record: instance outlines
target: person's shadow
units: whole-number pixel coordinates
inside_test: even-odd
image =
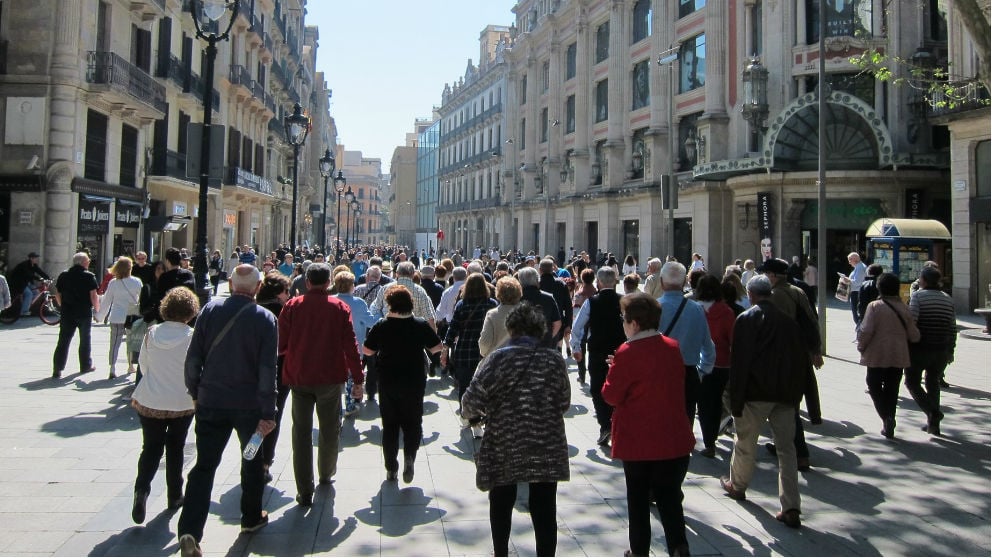
[[[169,529],[169,524],[176,511],[164,510],[143,525],[128,528],[121,532],[113,535],[93,547],[87,556],[119,556],[136,555],[139,548],[143,555],[168,556],[175,554],[178,549],[177,536]],[[157,551],[152,549],[162,549]]]
[[[368,507],[356,511],[354,515],[360,521],[368,525],[379,527],[378,532],[388,537],[401,537],[410,533],[415,526],[438,522],[447,512],[440,508],[429,506],[433,499],[425,495],[420,487],[401,488],[391,481],[384,481],[381,485],[378,493],[371,499]]]

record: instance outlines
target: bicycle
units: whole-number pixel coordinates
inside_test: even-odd
[[[52,292],[53,288],[53,280],[40,281],[40,288],[29,308],[29,312],[33,315],[37,315],[43,323],[54,326],[61,322],[61,308]],[[0,323],[11,325],[21,317],[21,305],[23,298],[23,293],[12,294],[12,302],[10,307],[0,313]]]

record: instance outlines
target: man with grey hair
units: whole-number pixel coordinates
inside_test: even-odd
[[[660,274],[662,263],[659,258],[651,258],[647,263],[647,276],[645,280],[644,292],[654,298],[658,298],[662,295],[663,291]]]
[[[610,442],[613,408],[602,399],[601,392],[609,367],[607,359],[626,341],[620,304],[621,296],[616,292],[617,274],[615,268],[603,266],[596,271],[596,284],[598,292],[583,303],[575,318],[570,342],[572,355],[579,362],[583,361],[582,342],[586,337],[589,356],[588,369],[590,381],[590,392],[600,429],[597,444],[607,446]]]
[[[666,262],[660,270],[663,293],[658,300],[663,308],[659,328],[663,335],[678,340],[685,367],[685,387],[686,409],[690,424],[694,421],[698,392],[702,377],[712,372],[715,362],[715,346],[711,337],[704,309],[699,303],[684,296],[683,289],[686,278],[686,268],[678,262]]]
[[[380,265],[372,265],[366,272],[367,281],[363,284],[357,285],[354,294],[355,296],[363,299],[369,307],[374,302],[383,288],[383,284],[380,280],[382,276]]]
[[[444,291],[441,300],[437,307],[437,314],[439,322],[443,324],[441,329],[445,328],[447,323],[451,321],[454,312],[454,308],[457,301],[459,292],[467,277],[468,273],[466,269],[457,265],[452,271],[453,284]]]
[[[433,303],[423,288],[413,280],[416,269],[412,262],[404,261],[397,264],[395,269],[396,277],[395,282],[406,287],[412,295],[414,304],[413,313],[414,317],[424,318],[436,332],[435,312]],[[384,299],[385,289],[379,289],[376,299],[370,306],[371,313],[377,318],[384,317],[389,311]]]
[[[793,440],[795,425],[794,417],[805,388],[806,376],[796,372],[809,361],[805,346],[795,322],[772,302],[772,284],[768,277],[757,276],[748,281],[747,290],[752,306],[737,318],[733,334],[730,375],[727,387],[736,432],[729,476],[720,477],[721,486],[732,499],[743,500],[754,472],[757,441],[763,425],[767,421],[771,428],[779,462],[779,496],[781,508],[775,518],[793,528],[800,527],[800,502],[796,450]]]
[[[80,374],[94,371],[91,356],[91,328],[94,311],[99,311],[99,298],[97,294],[98,284],[94,274],[87,270],[91,260],[85,252],[78,252],[72,258],[73,265],[67,270],[59,275],[56,281],[55,297],[62,310],[62,317],[59,327],[59,335],[53,357],[53,378],[60,378],[68,358],[69,346],[77,328],[80,336],[78,352]]]
[[[241,264],[233,269],[230,279],[231,297],[215,298],[206,305],[198,316],[185,361],[185,385],[195,404],[197,460],[189,476],[177,529],[182,556],[201,556],[199,545],[208,515],[215,474],[232,431],[236,432],[242,451],[256,431],[265,436],[275,428],[277,327],[276,317],[266,309],[255,304],[254,297],[260,283],[260,272],[252,264]],[[267,524],[268,516],[263,509],[264,469],[263,458],[241,459],[241,533],[253,533]]]
[[[517,271],[516,276],[522,287],[522,296],[521,301],[530,303],[540,308],[545,316],[547,325],[543,344],[548,347],[554,347],[562,326],[562,314],[557,303],[552,295],[541,290],[539,277],[537,269],[530,267],[524,267]]]

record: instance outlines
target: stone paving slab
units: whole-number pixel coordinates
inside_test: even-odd
[[[942,394],[946,415],[940,439],[919,431],[925,420],[903,388],[895,440],[883,440],[864,382],[849,312],[838,303],[828,309],[828,364],[818,373],[825,424],[806,427],[813,468],[800,475],[804,528],[795,532],[773,519],[778,507],[775,459],[760,449],[754,481],[745,502],[732,501],[723,494],[716,479],[728,471],[732,439],[720,438],[715,460],[693,456],[684,489],[689,542],[694,555],[832,556],[929,555],[990,556],[990,342],[959,338],[956,360],[946,371],[951,387]],[[164,556],[178,553],[175,530],[178,514],[165,510],[164,471],[154,480],[146,524],[136,527],[130,520],[131,494],[142,434],[134,412],[121,400],[133,378],[106,379],[107,327],[93,327],[95,373],[48,378],[57,329],[29,319],[0,329],[0,443],[6,449],[0,456],[0,556]],[[239,534],[239,453],[231,443],[218,470],[202,547],[208,556],[251,555],[491,556],[487,495],[476,489],[473,456],[481,443],[457,425],[455,396],[448,378],[428,380],[423,446],[416,461],[416,478],[410,485],[386,483],[381,460],[381,430],[374,404],[344,423],[336,483],[318,487],[312,509],[296,506],[287,412],[265,501],[271,524],[253,536]],[[594,443],[598,432],[587,387],[573,383],[572,407],[565,416],[572,478],[558,487],[559,556],[619,555],[628,547],[625,491],[622,468]],[[511,532],[511,555],[535,554],[525,488],[520,489]],[[653,554],[666,555],[661,525],[654,521]],[[187,471],[196,458],[192,431],[185,450]],[[981,325],[973,316],[958,316],[963,328]]]

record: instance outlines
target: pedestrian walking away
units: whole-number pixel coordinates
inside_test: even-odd
[[[59,335],[53,358],[53,378],[60,379],[68,359],[69,346],[77,329],[79,333],[78,357],[80,374],[94,371],[91,355],[91,329],[94,311],[98,312],[100,307],[97,293],[98,285],[95,275],[87,270],[91,260],[85,252],[79,252],[72,257],[72,267],[59,275],[56,281],[56,300],[62,309],[62,317],[59,327]]]

